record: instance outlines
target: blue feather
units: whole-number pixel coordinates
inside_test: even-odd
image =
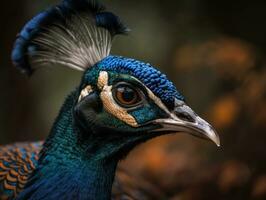
[[[158,97],[162,100],[162,102],[170,108],[173,108],[175,103],[175,98],[184,101],[184,97],[179,93],[173,83],[167,79],[166,75],[154,68],[151,64],[132,59],[119,56],[109,56],[100,62],[99,62],[94,69],[99,70],[97,71],[108,70],[115,71],[121,73],[129,74],[139,79],[143,83]],[[86,77],[85,80],[89,80],[94,81],[95,77]],[[89,76],[94,73],[87,73]]]
[[[104,12],[105,8],[98,1],[94,0],[65,0],[60,4],[45,11],[40,13],[27,23],[19,34],[15,42],[12,54],[12,60],[15,66],[23,73],[30,75],[32,74],[33,70],[29,63],[28,56],[33,56],[35,51],[42,48],[34,44],[32,44],[32,40],[37,36],[43,32],[52,25],[56,23],[64,24],[67,18],[74,14],[81,13],[85,13],[89,15],[94,18],[97,26],[102,27],[107,29],[113,37],[118,34],[122,34],[127,32],[128,30],[118,17],[112,13],[108,12]]]
[[[98,13],[96,16],[96,24],[101,27],[106,28],[110,32],[112,36],[119,34],[124,34],[128,32],[129,32],[129,30],[122,22],[120,18],[112,13],[108,12],[101,12],[103,13]]]
[[[100,3],[96,0],[63,0],[62,5],[62,7],[67,9],[69,12],[70,10],[82,12],[83,11],[92,13],[94,15],[105,10],[105,7]]]
[[[29,74],[30,76],[33,71],[29,64],[27,57],[32,51],[33,49],[32,44],[30,44],[31,41],[35,35],[39,33],[40,27],[44,27],[48,24],[50,24],[53,19],[56,18],[56,13],[54,8],[50,8],[50,9],[46,11],[41,13],[36,16],[26,24],[16,39],[12,53],[12,60],[15,66],[23,73]]]

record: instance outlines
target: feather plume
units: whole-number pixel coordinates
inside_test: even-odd
[[[21,71],[29,75],[38,67],[43,65],[47,66],[55,64],[58,65],[63,65],[74,69],[83,71],[92,66],[109,55],[110,53],[113,37],[118,34],[123,34],[128,32],[127,28],[121,21],[119,17],[110,12],[106,12],[104,6],[103,6],[95,0],[64,0],[62,3],[39,14],[26,24],[18,36],[12,53],[12,59],[15,66]]]

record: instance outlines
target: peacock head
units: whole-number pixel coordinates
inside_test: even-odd
[[[31,74],[39,65],[57,66],[61,65],[83,71],[84,73],[73,110],[75,124],[81,130],[83,136],[90,135],[90,139],[102,144],[107,144],[118,151],[125,148],[130,148],[141,142],[160,135],[179,132],[184,132],[208,139],[219,145],[219,138],[214,129],[205,121],[195,114],[191,108],[186,104],[183,96],[178,92],[173,84],[160,72],[150,65],[133,59],[110,55],[112,41],[115,35],[129,32],[126,27],[117,16],[110,12],[106,12],[104,7],[95,0],[63,0],[62,3],[41,13],[27,23],[17,38],[12,55],[13,62],[21,71]]]
[[[126,152],[124,148],[131,148],[140,143],[154,137],[166,134],[181,132],[189,133],[199,137],[206,138],[214,142],[219,146],[220,145],[219,138],[212,126],[196,114],[190,107],[186,105],[184,98],[176,89],[172,82],[169,81],[166,76],[148,64],[132,59],[115,56],[109,56],[91,68],[86,71],[83,77],[79,92],[80,94],[75,107],[75,118],[79,127],[82,127],[84,135],[88,129],[89,133],[94,132],[95,137],[99,139],[102,143],[109,142],[117,148],[117,152]]]

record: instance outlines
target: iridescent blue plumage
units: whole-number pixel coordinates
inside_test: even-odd
[[[173,108],[175,99],[176,98],[183,101],[184,97],[179,93],[173,83],[167,79],[166,75],[155,69],[151,64],[142,62],[137,60],[123,57],[119,56],[110,56],[95,65],[98,70],[109,70],[131,75],[137,78],[142,82],[157,96],[170,108]]]

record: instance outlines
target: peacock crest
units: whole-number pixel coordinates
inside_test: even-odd
[[[119,17],[110,12],[105,12],[105,7],[95,0],[86,1],[84,0],[64,0],[61,4],[51,8],[41,13],[28,22],[17,38],[12,55],[13,62],[18,69],[25,73],[30,75],[38,66],[61,65],[77,70],[84,71],[103,59],[109,56],[111,49],[113,37],[118,34],[126,34],[129,30],[122,22]]]

